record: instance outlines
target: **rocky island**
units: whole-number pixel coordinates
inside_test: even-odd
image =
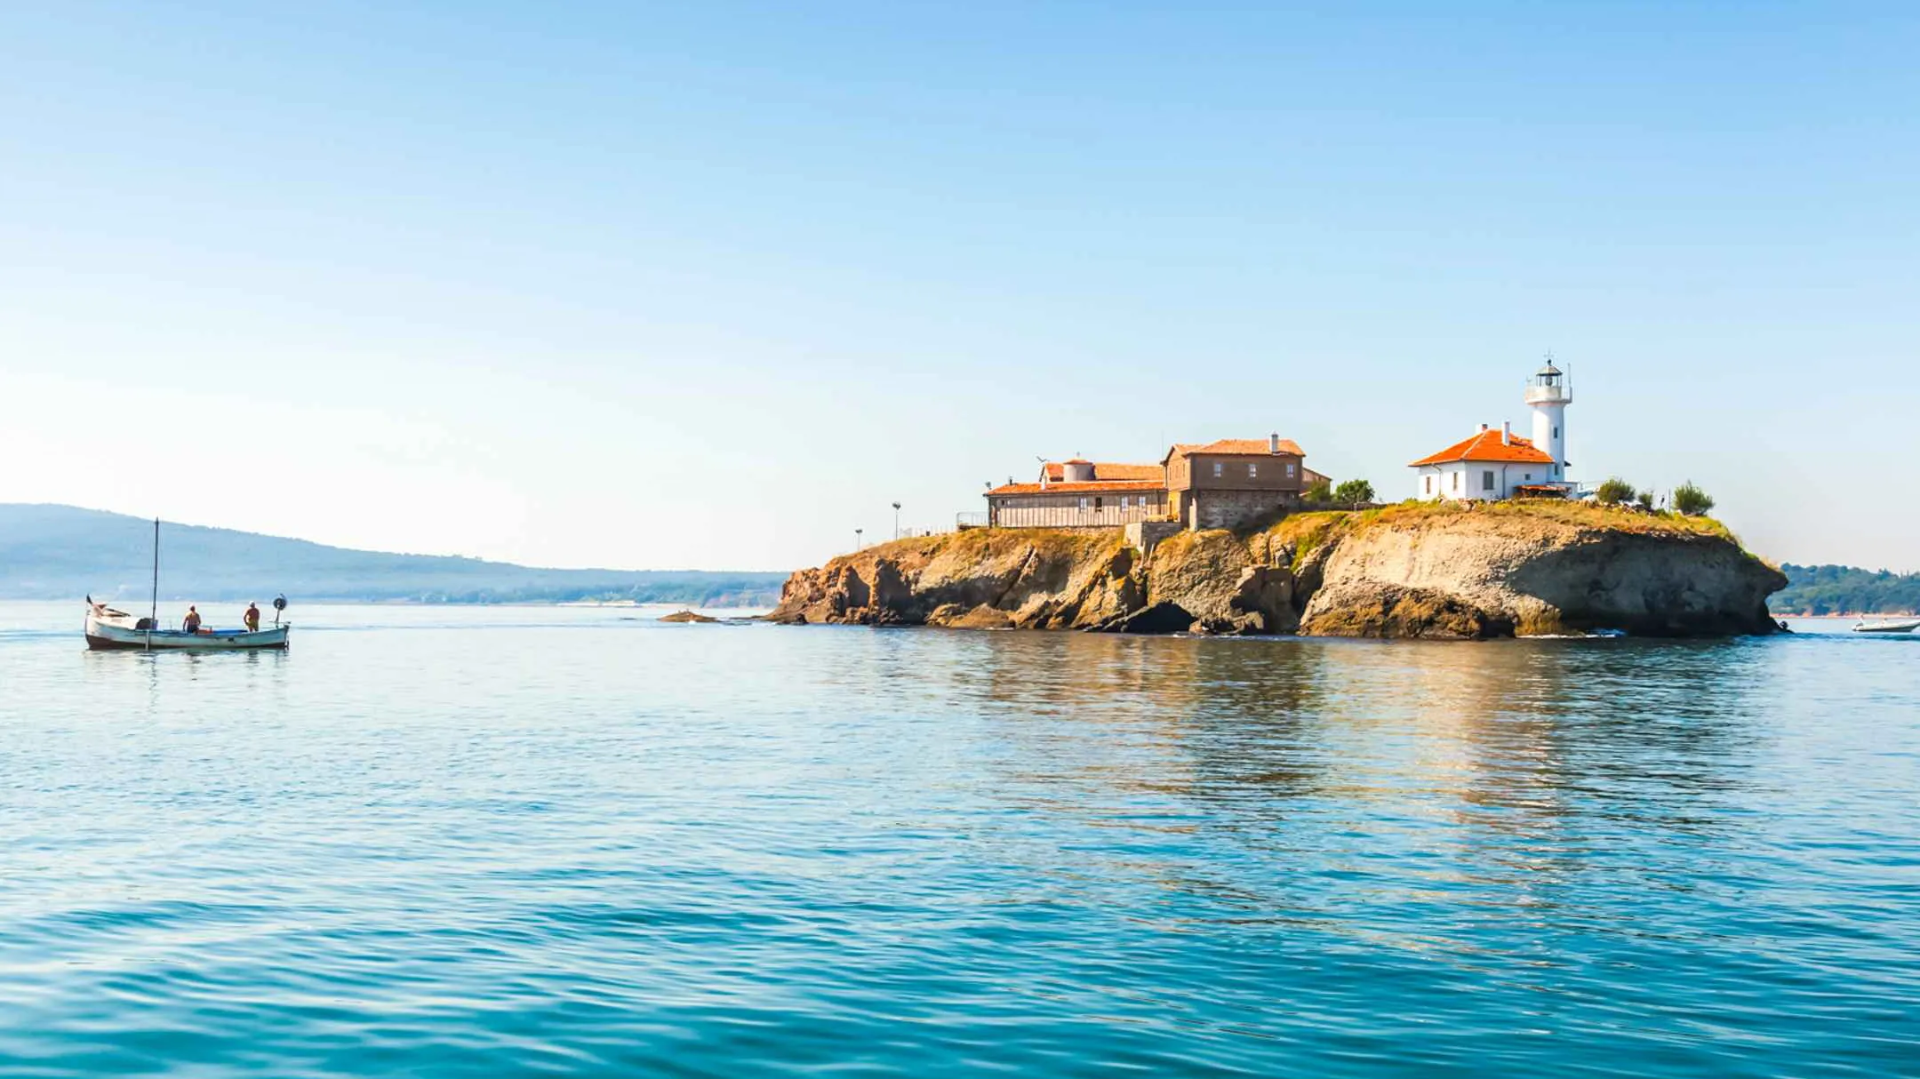
[[[1618,630],[1642,636],[1709,636],[1774,632],[1765,599],[1788,584],[1783,573],[1750,554],[1720,522],[1705,518],[1543,500],[1461,504],[1411,503],[1358,511],[1302,512],[1236,530],[1179,531],[1156,542],[1137,528],[1100,530],[974,529],[882,544],[792,574],[770,619],[777,622],[1113,631],[1476,639]]]

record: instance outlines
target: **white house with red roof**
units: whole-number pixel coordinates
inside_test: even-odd
[[[1425,499],[1493,500],[1521,497],[1567,497],[1575,488],[1566,478],[1564,411],[1573,398],[1567,377],[1550,361],[1528,381],[1524,397],[1533,414],[1532,438],[1515,435],[1508,423],[1496,431],[1484,423],[1470,437],[1410,464],[1415,473],[1418,497]]]

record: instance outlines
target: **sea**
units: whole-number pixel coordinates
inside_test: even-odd
[[[79,604],[0,604],[0,1077],[1064,1076],[1920,1076],[1920,635],[1868,637],[1809,621],[1788,637],[1690,642],[1623,639],[1438,643],[661,623],[651,608],[296,606],[288,654],[86,653]]]

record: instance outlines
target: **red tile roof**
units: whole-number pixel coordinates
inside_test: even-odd
[[[1554,464],[1550,455],[1536,448],[1530,440],[1514,434],[1509,444],[1502,444],[1502,430],[1488,428],[1478,432],[1466,439],[1432,455],[1412,462],[1409,467],[1416,467],[1464,461]]]
[[[1274,452],[1269,440],[1264,439],[1223,439],[1205,444],[1175,444],[1167,456],[1200,454],[1223,455],[1253,455],[1268,456]],[[1305,457],[1304,452],[1298,444],[1287,438],[1278,441],[1278,453]]]
[[[1096,481],[1148,480],[1161,481],[1164,477],[1163,465],[1157,464],[1138,464],[1100,462],[1092,464]],[[1051,480],[1058,482],[1064,475],[1063,464],[1058,462],[1047,462],[1045,466],[1046,475]],[[1077,459],[1066,463],[1078,464],[1089,463]]]
[[[1157,478],[1153,480],[1120,480],[1079,483],[1054,482],[1044,485],[1037,483],[1023,483],[1005,484],[987,491],[988,495],[1050,494],[1115,493],[1128,493],[1162,491],[1166,489],[1163,482]]]

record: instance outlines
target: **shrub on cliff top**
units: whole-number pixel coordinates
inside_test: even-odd
[[[1611,477],[1599,485],[1595,494],[1596,501],[1605,505],[1619,505],[1632,502],[1635,498],[1637,493],[1634,487],[1618,477]]]
[[[1704,491],[1689,481],[1672,491],[1672,506],[1686,516],[1701,516],[1710,511],[1716,502]]]
[[[1374,501],[1375,492],[1370,483],[1363,479],[1350,479],[1342,483],[1332,490],[1332,501],[1344,504],[1355,504]]]
[[[1330,479],[1322,478],[1317,480],[1303,492],[1303,499],[1307,502],[1313,504],[1325,504],[1333,501],[1333,491]]]

